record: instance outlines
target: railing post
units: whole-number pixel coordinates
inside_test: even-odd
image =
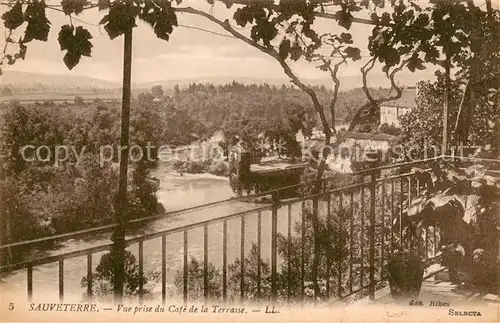
[[[370,194],[370,208],[369,241],[369,277],[369,296],[370,300],[374,300],[375,296],[375,280],[374,276],[375,272],[375,213],[376,181],[376,175],[375,171],[371,171]]]
[[[29,263],[27,267],[27,285],[28,301],[31,302],[32,302],[33,298],[33,267],[31,263]]]
[[[222,276],[223,282],[223,301],[227,303],[227,222],[225,219],[223,222],[223,251],[222,268],[222,272],[223,278]]]
[[[277,300],[277,219],[279,204],[279,200],[276,192],[272,192],[272,216],[271,239],[271,301],[274,305]]]
[[[312,224],[314,229],[317,229],[313,231],[319,231],[318,228],[319,215],[318,214],[318,199],[317,195],[315,194],[316,195],[312,199]],[[317,271],[314,267],[313,263],[312,276],[313,284],[317,284],[316,283],[318,279],[317,275]],[[314,255],[315,258],[317,256],[316,251],[318,247],[317,242],[318,244],[318,240],[316,236],[314,238],[313,236],[315,254]],[[317,290],[318,289],[314,288],[314,299],[315,303],[319,296],[321,295],[317,295]],[[316,273],[316,278],[315,275],[315,271]]]

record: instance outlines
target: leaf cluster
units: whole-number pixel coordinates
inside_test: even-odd
[[[134,1],[116,0],[99,0],[97,5],[88,0],[61,0],[60,9],[47,4],[42,0],[25,1],[17,0],[1,17],[5,26],[10,34],[22,26],[26,26],[23,37],[16,42],[20,50],[14,55],[5,53],[5,48],[2,58],[7,60],[8,64],[14,64],[17,58],[25,59],[27,49],[26,44],[33,40],[47,41],[51,24],[46,14],[46,10],[56,10],[61,11],[70,18],[74,15],[79,15],[85,10],[97,7],[101,10],[106,10],[107,12],[100,21],[110,38],[113,39],[129,31],[136,26],[136,19],[143,20],[149,24],[158,38],[168,41],[172,32],[177,23],[177,16],[171,5],[171,1],[149,0]],[[82,26],[74,27],[71,18],[70,23],[62,26],[58,38],[61,49],[67,51],[63,60],[66,66],[71,69],[78,64],[82,56],[90,57],[92,46],[91,42],[92,36],[88,29]],[[7,43],[14,43],[9,37]],[[182,1],[176,0],[178,4]]]
[[[420,193],[411,199],[408,206],[404,211],[403,226],[417,237],[422,236],[422,230],[428,226],[439,226],[442,231],[442,239],[441,244],[446,245],[450,243],[465,246],[465,253],[469,253],[478,248],[486,249],[491,246],[485,246],[484,241],[496,240],[498,236],[497,214],[495,212],[500,195],[500,179],[487,174],[486,167],[479,164],[472,165],[464,169],[448,163],[435,162],[431,166],[431,171],[415,168],[413,169],[421,189]],[[484,223],[489,223],[485,227]],[[478,237],[483,240],[478,241]]]

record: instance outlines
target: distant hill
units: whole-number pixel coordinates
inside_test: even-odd
[[[73,75],[53,75],[12,71],[3,71],[3,75],[0,76],[0,87],[12,89],[13,96],[29,93],[36,93],[45,94],[62,93],[74,95],[79,93],[98,92],[108,92],[119,93],[122,84],[90,77]],[[145,90],[149,90],[155,85],[161,85],[169,93],[176,84],[183,88],[187,87],[190,83],[211,83],[215,85],[230,84],[233,80],[247,85],[267,83],[271,85],[281,86],[282,84],[291,85],[290,81],[284,75],[279,77],[271,79],[243,78],[211,77],[184,79],[171,79],[140,83],[134,83],[132,87],[134,94]],[[401,86],[414,86],[417,81],[434,78],[432,70],[417,73],[403,72],[399,74],[397,80]],[[360,74],[353,76],[340,76],[341,86],[340,90],[345,91],[361,87],[362,83]],[[368,78],[368,86],[375,88],[388,88],[390,84],[387,78],[381,73],[371,73]],[[328,77],[320,79],[303,79],[304,82],[310,85],[324,86],[328,89],[332,88],[333,82]],[[4,96],[11,96],[5,93]]]

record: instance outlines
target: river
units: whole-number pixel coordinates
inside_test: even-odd
[[[207,174],[187,174],[181,176],[160,165],[150,173],[160,179],[160,188],[157,194],[159,200],[164,206],[167,212],[231,198],[234,194],[229,186],[228,179]],[[257,204],[236,201],[226,203],[159,220],[149,224],[141,232],[154,232],[211,219],[262,206]],[[33,302],[58,301],[58,262],[33,268]],[[87,261],[85,256],[64,260],[64,282],[65,302],[82,302],[86,288],[80,286],[80,281],[87,273]],[[167,285],[172,289],[175,274],[182,269],[183,257],[183,235],[180,233],[167,236],[166,242],[167,256]],[[9,295],[9,299],[15,298],[25,302],[27,293],[27,279],[26,270],[22,269],[1,278],[0,291],[4,296]],[[55,255],[109,243],[109,232],[87,236],[83,239],[72,239],[63,242],[58,250],[50,251],[48,255]],[[218,268],[222,267],[222,223],[210,224],[208,232],[209,261]],[[161,238],[144,241],[144,273],[161,270]],[[228,220],[228,264],[232,263],[240,254],[240,245],[241,219]],[[203,262],[203,227],[188,231],[188,254]],[[270,211],[262,212],[262,258],[267,261],[270,256],[270,234],[271,222]],[[246,256],[257,237],[257,215],[253,213],[245,217],[245,250]],[[279,209],[278,224],[278,232],[285,234],[287,229],[287,207]],[[161,283],[149,286],[155,298],[161,295]],[[104,252],[94,254],[92,261],[94,270]],[[293,220],[299,220],[298,204],[292,207]],[[136,243],[128,249],[137,257],[138,247]]]

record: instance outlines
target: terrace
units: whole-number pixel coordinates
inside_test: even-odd
[[[151,279],[138,279],[127,296],[142,303],[144,299],[159,299],[164,303],[176,300],[187,302],[221,300],[228,302],[250,302],[266,300],[273,304],[289,304],[327,302],[362,302],[364,298],[371,302],[389,303],[387,278],[384,267],[398,244],[407,244],[401,223],[408,201],[426,187],[411,167],[427,169],[431,163],[444,157],[365,170],[354,173],[355,183],[346,187],[336,187],[330,178],[323,179],[321,192],[317,194],[306,193],[310,182],[194,207],[129,222],[130,227],[167,218],[190,220],[179,224],[174,221],[166,229],[127,235],[125,248],[130,253],[134,271],[130,275],[147,276],[147,266],[158,273],[157,284],[151,284]],[[24,276],[23,283],[29,300],[47,298],[46,289],[54,289],[60,302],[71,298],[92,300],[99,291],[102,277],[96,276],[96,263],[103,253],[117,246],[110,242],[40,257],[35,257],[16,264],[2,264],[1,270]],[[455,293],[449,282],[436,282],[442,280],[447,268],[437,266],[440,254],[441,231],[438,226],[428,226],[422,234],[427,267],[426,278],[421,293],[422,299],[432,299],[436,293],[446,298],[469,299],[475,295]],[[4,245],[0,248],[14,253],[19,248],[33,248],[50,241],[64,241],[94,234],[107,234],[118,225],[111,225],[62,235]],[[193,214],[210,214],[214,208],[229,203],[242,203],[242,212],[228,214],[222,213],[201,221]],[[34,287],[38,273],[52,269],[56,284],[40,290]],[[278,191],[296,189],[300,196],[280,200]],[[78,259],[82,265],[77,270],[65,271],[67,264]],[[315,273],[314,262],[315,244],[322,245]],[[269,204],[255,204],[254,199],[271,196]],[[318,214],[319,226],[314,229],[311,215]],[[83,277],[85,282],[83,286],[73,285]],[[314,278],[319,286],[313,285]]]

